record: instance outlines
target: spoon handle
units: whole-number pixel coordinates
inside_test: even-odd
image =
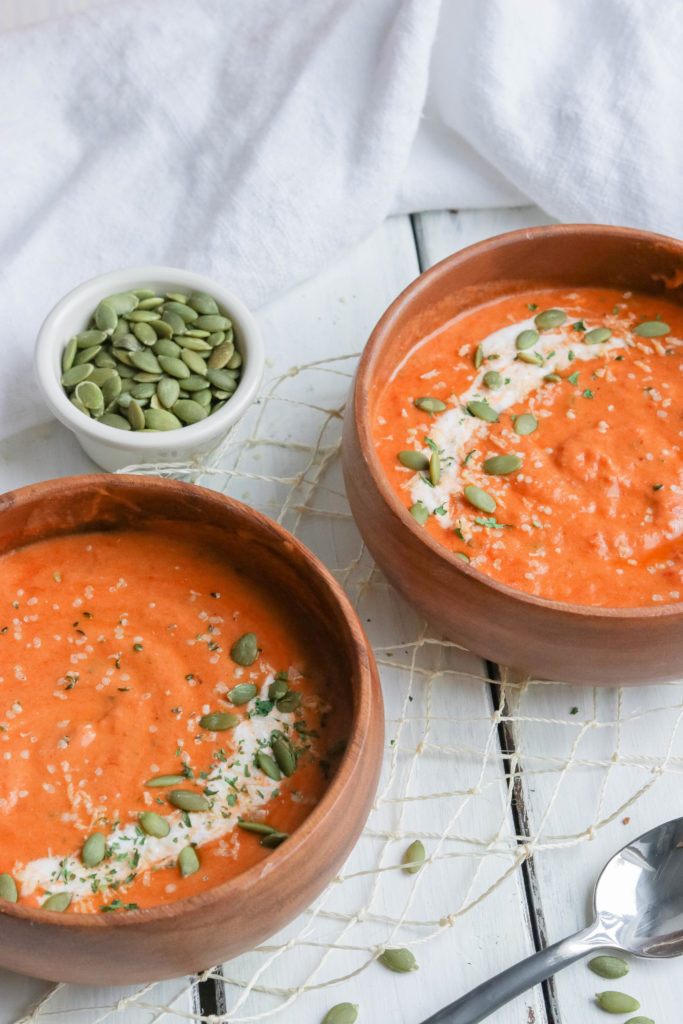
[[[579,959],[596,947],[608,945],[609,941],[595,924],[583,931],[562,940],[536,953],[478,986],[465,995],[428,1018],[423,1024],[477,1024],[501,1006],[539,982],[544,980],[560,969]]]

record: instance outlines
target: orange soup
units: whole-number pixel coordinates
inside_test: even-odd
[[[649,295],[595,288],[525,291],[479,306],[452,320],[417,344],[382,388],[374,407],[373,431],[380,460],[394,490],[419,524],[445,548],[495,579],[523,591],[558,601],[597,606],[649,606],[683,600],[683,554],[679,543],[683,527],[683,308],[672,301]]]
[[[225,881],[263,859],[303,821],[322,796],[342,747],[347,725],[347,709],[324,679],[314,642],[291,623],[281,595],[271,594],[227,566],[207,539],[203,543],[177,527],[173,535],[150,531],[82,534],[39,542],[0,558],[3,588],[0,604],[0,895],[29,905],[70,912],[120,912],[176,900]]]

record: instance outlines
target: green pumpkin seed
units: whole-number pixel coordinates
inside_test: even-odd
[[[247,667],[254,663],[258,655],[258,643],[256,635],[252,632],[247,632],[238,638],[233,644],[230,650],[230,657],[238,664],[242,666]]]
[[[559,374],[552,372],[544,376],[543,380],[547,382],[561,382],[562,378]]]
[[[107,426],[129,431],[132,429],[128,420],[121,415],[111,412],[106,412],[99,418],[99,422]]]
[[[585,333],[582,339],[585,344],[600,344],[606,342],[611,337],[612,332],[609,328],[603,327],[595,328]]]
[[[358,1005],[345,1002],[334,1005],[328,1012],[323,1019],[322,1024],[355,1024],[358,1018]]]
[[[191,323],[199,318],[195,310],[190,307],[187,303],[177,303],[170,300],[164,303],[164,312],[171,312],[181,318],[185,324]]]
[[[86,380],[94,370],[93,364],[81,364],[83,365],[73,366],[64,372],[61,377],[61,383],[64,388],[70,388],[74,387],[81,382]]]
[[[230,342],[224,342],[213,348],[207,362],[208,368],[214,370],[223,369],[227,364],[234,352],[234,345]]]
[[[76,366],[92,362],[101,350],[101,346],[98,345],[79,350],[74,359],[73,365]]]
[[[424,453],[417,451],[407,451],[398,452],[397,458],[401,464],[417,472],[423,471],[428,469],[430,465],[430,460]]]
[[[490,457],[484,461],[482,467],[485,473],[492,475],[507,475],[519,469],[522,464],[522,460],[519,456],[512,454],[505,454]]]
[[[187,845],[180,853],[178,857],[178,867],[182,877],[186,877],[198,871],[200,867],[199,858],[193,846]]]
[[[473,358],[473,362],[475,369],[479,369],[483,361],[483,350],[481,344],[476,347]]]
[[[170,411],[166,409],[161,409],[151,408],[144,411],[145,426],[150,429],[164,431],[177,429],[182,427],[181,421]]]
[[[274,781],[279,781],[281,778],[281,773],[277,764],[273,758],[262,750],[257,752],[255,760],[258,767],[262,772]]]
[[[205,730],[214,732],[223,731],[233,728],[240,723],[240,717],[231,713],[217,712],[213,712],[205,715],[200,718],[198,723],[200,727]]]
[[[163,304],[164,300],[162,297],[154,296],[153,295],[139,301],[139,303],[137,308],[141,310],[155,309]]]
[[[275,832],[263,837],[260,841],[260,845],[266,848],[272,849],[277,847],[290,837],[287,833]]]
[[[213,396],[209,389],[203,389],[194,393],[193,399],[204,408],[208,410],[211,405]]]
[[[224,369],[207,369],[206,374],[208,381],[216,387],[223,389],[229,388],[234,385],[234,379],[228,371]]]
[[[264,835],[273,834],[277,832],[273,827],[261,822],[254,822],[238,819],[237,824],[242,830],[256,834]]]
[[[301,694],[298,692],[290,689],[285,696],[277,700],[276,705],[278,711],[282,713],[293,713],[300,705],[302,698]]]
[[[596,993],[596,997],[599,1007],[609,1013],[619,1014],[623,1014],[636,1011],[640,1008],[640,1003],[634,998],[620,992],[614,991],[606,991],[601,993]]]
[[[137,289],[130,289],[134,295],[140,299],[144,299],[152,297],[156,294],[153,290],[145,288],[139,288]]]
[[[91,415],[89,410],[75,397],[71,397],[70,401],[81,413],[90,418]]]
[[[101,350],[97,355],[94,360],[95,367],[105,368],[116,368],[116,361],[108,352]]]
[[[402,859],[402,863],[406,872],[413,874],[419,871],[426,858],[426,853],[423,843],[419,840],[415,840],[406,850]]]
[[[462,552],[455,552],[455,557],[467,563],[470,563],[470,557],[466,553]]]
[[[153,321],[151,325],[157,336],[160,339],[170,340],[174,335],[173,327],[161,318],[160,320]]]
[[[180,358],[162,355],[158,355],[158,363],[164,372],[175,378],[182,379],[186,378],[190,376],[190,370]]]
[[[97,328],[110,336],[118,324],[118,316],[113,306],[103,299],[96,308],[94,317]]]
[[[593,972],[601,977],[609,979],[615,979],[625,976],[629,971],[629,966],[622,958],[605,955],[601,955],[590,960],[587,965]]]
[[[175,358],[179,358],[180,354],[182,350],[180,345],[170,339],[161,337],[163,338],[158,338],[153,347],[153,352],[158,356],[166,356]]]
[[[288,693],[288,680],[276,678],[269,686],[268,697],[271,701],[277,701],[283,698]]]
[[[538,428],[538,422],[534,415],[529,413],[524,413],[517,416],[514,421],[513,430],[519,435],[527,435],[532,433]]]
[[[173,302],[184,304],[188,303],[188,296],[183,293],[166,293],[165,298]]]
[[[133,365],[140,370],[150,373],[156,374],[162,372],[162,368],[157,358],[154,353],[148,350],[144,350],[130,353],[130,358]]]
[[[182,389],[193,394],[199,391],[208,389],[210,386],[209,382],[207,378],[197,374],[190,374],[188,377],[182,380]]]
[[[150,397],[156,393],[156,386],[152,383],[135,383],[130,390],[132,397],[138,400],[152,398]]]
[[[441,465],[439,451],[432,451],[429,463],[429,475],[430,481],[434,487],[439,483],[441,476]]]
[[[563,310],[557,309],[550,309],[541,312],[536,315],[534,319],[535,324],[538,330],[548,330],[562,325],[567,320],[567,314]]]
[[[15,880],[13,878],[9,873],[0,873],[0,898],[12,902],[17,902],[18,898],[18,892]]]
[[[188,348],[183,348],[181,355],[181,359],[188,367],[192,373],[204,376],[207,374],[207,365],[201,354]]]
[[[142,408],[138,401],[132,398],[127,405],[127,414],[130,425],[133,430],[142,430],[145,426],[145,416]]]
[[[128,322],[124,319],[120,319],[110,336],[111,344],[116,344],[124,336],[129,333],[130,330]],[[98,333],[102,334],[105,332],[100,332]],[[104,337],[107,337],[105,333]]]
[[[226,332],[218,331],[220,332],[211,332],[207,338],[207,342],[214,348],[226,341],[230,341],[232,338],[228,338]]]
[[[639,1016],[628,1019],[624,1024],[655,1024],[653,1019],[642,1016]]]
[[[145,786],[151,788],[164,788],[184,782],[186,777],[182,775],[170,775],[161,775],[152,777],[144,783]]]
[[[194,344],[198,340],[204,341],[209,337],[211,332],[194,327],[187,330],[185,334],[182,337],[183,344],[187,344],[187,347],[192,348]],[[205,342],[210,350],[212,346]]]
[[[63,912],[67,910],[72,900],[72,894],[67,892],[60,892],[50,895],[42,904],[43,909],[59,912]]]
[[[164,838],[170,833],[170,824],[166,818],[154,812],[145,811],[138,814],[138,823],[145,833],[156,838]]]
[[[533,329],[525,329],[516,337],[515,346],[518,351],[522,351],[532,347],[539,341],[539,332]]]
[[[141,383],[150,383],[157,384],[164,376],[160,373],[153,373],[142,371],[136,371],[133,377],[133,381]]]
[[[106,853],[106,838],[104,834],[100,832],[95,832],[88,837],[83,846],[81,852],[81,859],[85,867],[90,868],[97,866],[104,858]]]
[[[410,514],[416,521],[419,525],[424,525],[429,517],[429,511],[422,501],[419,501],[411,505],[408,510]]]
[[[499,421],[498,413],[488,403],[483,401],[473,400],[468,403],[466,407],[468,411],[472,415],[487,422],[494,423]]]
[[[67,344],[62,354],[61,363],[61,368],[63,373],[71,369],[78,349],[77,338],[73,336]]]
[[[464,489],[463,494],[467,501],[476,508],[487,513],[491,513],[496,510],[497,504],[494,498],[486,492],[475,485],[467,485]]]
[[[109,368],[105,368],[95,365],[93,370],[88,379],[90,381],[100,387],[109,379],[118,378],[118,375],[115,369]]]
[[[195,291],[190,294],[188,301],[189,305],[199,314],[206,315],[219,314],[219,308],[212,296],[200,291]]]
[[[236,369],[242,366],[242,357],[239,351],[235,350],[227,364],[227,368],[232,369]]]
[[[185,322],[177,313],[172,310],[164,310],[162,316],[162,320],[168,324],[174,334],[183,335],[186,330],[186,326]]]
[[[405,948],[399,948],[397,949],[386,949],[378,958],[379,962],[392,971],[399,973],[407,973],[418,969],[418,965],[412,952]]]
[[[139,297],[131,292],[124,292],[106,297],[103,301],[113,308],[113,309],[118,316],[131,313],[139,304]]]
[[[117,358],[121,358],[120,352],[122,351],[127,354],[133,351],[139,352],[144,350],[144,345],[132,334],[126,334],[117,341],[113,350]]]
[[[211,346],[201,337],[197,337],[197,335],[204,335],[208,337],[208,332],[196,331],[191,331],[179,337],[179,342],[183,349],[200,353],[212,352]]]
[[[207,417],[207,410],[203,408],[200,404],[190,399],[179,399],[173,406],[172,410],[185,424],[194,424]]]
[[[231,325],[231,321],[227,318],[217,314],[210,314],[206,315],[200,315],[194,322],[194,327],[211,332],[227,330]]]
[[[292,775],[296,768],[297,761],[293,750],[290,744],[283,735],[279,735],[272,739],[271,744],[272,751],[278,766],[284,775],[288,777]]]
[[[78,384],[75,389],[75,397],[87,408],[92,411],[104,407],[104,401],[101,389],[90,380],[85,380]]]
[[[133,324],[133,335],[143,344],[150,347],[155,345],[157,341],[157,334],[148,323],[141,322]]]
[[[180,390],[180,386],[177,379],[168,377],[170,378],[164,378],[158,383],[156,391],[161,405],[168,409],[172,407],[178,399]]]
[[[432,414],[446,410],[448,405],[438,398],[428,396],[416,398],[413,404],[422,411]]]
[[[195,791],[183,789],[173,789],[166,794],[166,798],[171,805],[181,810],[192,812],[206,811],[210,809],[210,802],[204,795]]]
[[[93,347],[101,346],[108,336],[104,331],[90,329],[79,333],[74,337],[79,350],[86,349]],[[125,332],[125,324],[124,326],[124,334]]]
[[[496,370],[489,370],[484,376],[483,381],[486,386],[492,390],[499,390],[503,385],[503,378]]]
[[[540,353],[527,351],[517,353],[516,360],[522,361],[528,364],[542,366],[544,362],[543,358]]]
[[[647,321],[640,324],[633,328],[633,333],[639,336],[646,338],[660,337],[670,333],[670,327],[664,322],[660,320],[653,321]]]
[[[135,325],[142,323],[150,324],[160,319],[162,314],[155,310],[136,310],[125,315],[125,319],[130,323],[133,324],[133,330],[135,330]]]
[[[227,697],[234,706],[240,706],[255,698],[258,693],[258,688],[253,683],[240,683],[234,687],[228,692]]]

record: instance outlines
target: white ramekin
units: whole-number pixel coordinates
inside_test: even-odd
[[[229,430],[240,418],[258,394],[264,367],[263,343],[255,320],[243,302],[220,284],[200,274],[168,267],[142,266],[115,270],[82,283],[61,299],[47,316],[38,334],[34,354],[35,371],[42,395],[54,416],[75,434],[86,454],[102,468],[112,471],[135,465],[190,461],[208,454],[221,442]],[[168,291],[204,291],[215,299],[222,313],[232,319],[236,346],[243,358],[242,372],[237,389],[223,407],[200,422],[170,431],[147,433],[120,430],[87,417],[72,404],[61,386],[61,358],[64,347],[72,336],[86,328],[99,301],[108,295],[145,287],[162,294]]]

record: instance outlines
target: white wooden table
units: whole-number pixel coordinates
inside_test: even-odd
[[[387,749],[378,805],[358,847],[319,916],[301,921],[267,946],[276,956],[257,983],[257,990],[229,1020],[256,1019],[269,1010],[274,1021],[319,1024],[330,1005],[347,1000],[361,1005],[360,1021],[417,1024],[437,1008],[530,952],[587,924],[592,888],[603,862],[624,843],[658,822],[681,814],[683,684],[626,690],[585,690],[551,683],[506,688],[504,707],[497,682],[483,682],[488,670],[476,657],[432,643],[419,621],[371,568],[346,509],[336,451],[339,420],[324,414],[332,433],[319,452],[320,474],[310,473],[312,503],[301,496],[282,514],[282,489],[267,478],[297,451],[253,443],[254,429],[227,492],[281,517],[339,573],[358,608],[378,657],[387,706]],[[411,279],[448,253],[500,231],[548,221],[536,208],[503,211],[444,212],[391,219],[334,266],[257,313],[270,359],[264,391],[277,395],[262,406],[272,416],[267,435],[313,446],[319,427],[316,410],[341,408],[357,356],[379,314]],[[594,992],[614,986],[640,997],[642,1013],[661,1024],[679,1021],[683,962],[634,962],[624,983],[603,983],[580,962],[491,1016],[491,1024],[597,1024],[606,1019],[592,999]],[[149,991],[63,988],[32,1019],[59,1023],[179,1021],[232,1007],[241,989],[212,981],[198,987],[182,979],[153,986]],[[69,433],[46,416],[43,425],[0,441],[0,490],[51,477],[95,470]],[[311,984],[353,973],[368,959],[367,949],[387,940],[389,945],[412,945],[421,971],[395,976],[376,963],[331,987],[311,988],[284,1009],[276,990],[297,987],[331,944],[335,949]],[[420,835],[434,860],[416,879],[396,870],[369,876],[377,888],[368,918],[348,924],[349,916],[368,904],[370,889],[358,895],[367,871],[395,864],[413,835]],[[0,1024],[20,1020],[51,986],[0,971]],[[261,951],[224,966],[225,977],[243,984],[271,955]],[[310,369],[288,378],[289,367],[324,362],[324,375]],[[390,936],[400,915],[414,922]],[[294,936],[291,950],[281,954],[279,944]],[[120,998],[135,997],[117,1010]]]

